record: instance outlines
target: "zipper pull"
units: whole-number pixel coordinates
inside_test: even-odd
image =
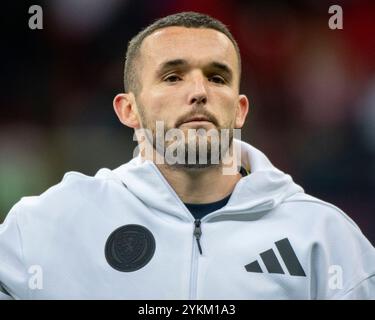
[[[196,236],[197,243],[199,250],[199,251],[202,256],[202,249],[200,243],[200,238],[202,233],[200,225],[201,225],[201,223],[200,219],[196,219],[194,223],[195,223],[194,234],[195,238]]]

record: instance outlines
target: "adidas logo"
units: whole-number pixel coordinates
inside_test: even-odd
[[[307,277],[287,237],[283,239],[276,242],[275,243],[278,251],[290,275],[295,276],[300,276]],[[259,254],[266,268],[269,273],[285,274],[283,269],[273,249],[270,249]],[[249,272],[263,273],[263,272],[259,263],[258,260],[256,260],[245,266],[246,271]]]

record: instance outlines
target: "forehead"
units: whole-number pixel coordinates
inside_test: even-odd
[[[141,49],[142,62],[150,67],[157,67],[167,60],[180,59],[184,59],[191,63],[207,63],[213,60],[222,62],[228,64],[234,71],[238,72],[238,60],[236,51],[232,42],[226,35],[216,30],[203,28],[194,28],[176,27],[174,26],[161,29],[156,31],[144,39]]]

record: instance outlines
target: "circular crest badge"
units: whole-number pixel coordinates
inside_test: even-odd
[[[140,269],[146,265],[150,261],[154,254],[155,250],[155,239],[151,232],[143,226],[134,224],[128,224],[130,225],[121,226],[110,234],[105,246],[105,256],[108,263],[115,269],[122,272],[132,272]]]

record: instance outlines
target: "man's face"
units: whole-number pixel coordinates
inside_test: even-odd
[[[138,75],[141,83],[141,90],[136,99],[137,108],[140,116],[141,127],[151,129],[155,138],[156,121],[163,121],[165,130],[176,129],[182,130],[186,139],[188,129],[230,129],[242,127],[247,110],[247,103],[245,114],[240,101],[244,104],[244,96],[239,96],[239,70],[237,54],[233,44],[224,34],[215,30],[178,27],[168,27],[157,31],[146,38],[142,44],[140,57],[137,62],[140,66]]]

